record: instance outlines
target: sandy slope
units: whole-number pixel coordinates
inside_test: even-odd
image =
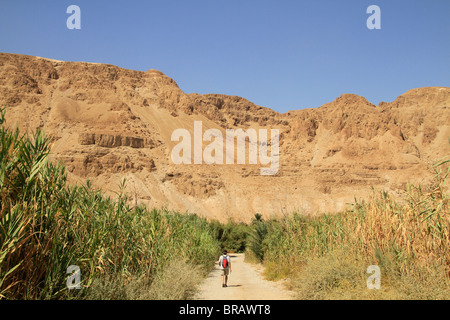
[[[357,94],[344,94],[320,107],[292,111],[282,114],[255,104],[242,97],[217,94],[184,93],[173,80],[157,70],[140,71],[128,70],[110,65],[79,62],[66,62],[21,55],[0,53],[0,107],[6,106],[6,126],[18,127],[24,133],[40,128],[52,139],[51,160],[63,161],[67,170],[69,184],[82,184],[89,178],[95,186],[114,198],[124,177],[127,181],[125,192],[133,203],[142,203],[151,208],[165,207],[180,212],[190,212],[226,223],[230,218],[249,223],[257,212],[267,219],[297,212],[310,215],[344,211],[353,200],[367,198],[372,189],[391,191],[393,195],[403,196],[407,183],[426,184],[433,176],[428,167],[450,153],[450,87],[415,88],[401,95],[394,102],[381,102],[377,107]],[[223,137],[226,130],[279,130],[279,170],[275,176],[262,176],[259,168],[268,167],[259,160],[227,163],[224,158],[232,160],[223,145],[232,139],[220,139],[222,156],[217,164],[175,164],[172,160],[172,151],[179,141],[172,141],[172,133],[178,129],[188,130],[192,151],[194,146],[194,123],[203,123],[196,143],[204,150],[212,145],[201,137],[208,129],[218,129]],[[244,155],[249,158],[248,145]]]
[[[222,288],[221,283],[221,274],[218,264],[201,286],[199,294],[195,298],[199,300],[290,300],[294,299],[294,293],[284,288],[280,282],[275,282],[264,280],[261,274],[261,270],[260,266],[251,264],[244,262],[244,254],[231,254],[232,268],[232,272],[229,279],[227,288]]]

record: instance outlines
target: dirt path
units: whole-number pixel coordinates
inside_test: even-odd
[[[284,288],[280,282],[275,282],[264,280],[261,274],[262,268],[261,266],[249,264],[244,262],[244,254],[230,254],[232,266],[232,272],[229,277],[228,282],[228,287],[222,289],[221,272],[217,264],[215,268],[200,287],[200,291],[195,298],[199,300],[290,300],[294,299],[294,293]]]

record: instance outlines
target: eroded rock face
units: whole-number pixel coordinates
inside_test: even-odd
[[[65,162],[71,183],[79,183],[88,178],[97,186],[108,192],[117,191],[121,180],[126,177],[128,192],[150,206],[165,206],[183,212],[188,211],[225,221],[230,217],[248,222],[257,212],[266,216],[288,214],[294,211],[309,213],[341,211],[355,197],[366,197],[372,187],[401,193],[407,182],[424,182],[431,177],[429,165],[450,154],[450,88],[438,87],[413,89],[398,97],[395,101],[375,106],[364,98],[354,94],[345,94],[318,108],[293,111],[283,114],[254,104],[244,98],[217,94],[185,94],[173,80],[156,70],[144,72],[123,69],[110,65],[80,62],[64,62],[29,56],[0,53],[0,106],[6,105],[6,125],[19,127],[22,132],[32,132],[37,128],[43,129],[52,139],[51,158]],[[279,170],[275,176],[260,176],[260,165],[175,165],[171,159],[171,150],[177,142],[170,139],[173,131],[180,128],[187,129],[192,133],[194,121],[203,121],[203,130],[215,128],[224,133],[226,129],[278,129],[280,133]]]
[[[128,146],[134,148],[141,148],[148,147],[152,146],[152,143],[146,143],[145,139],[137,137],[130,137],[118,135],[99,134],[87,133],[81,133],[79,139],[80,145],[96,145],[102,147],[111,148],[115,148],[123,146]]]

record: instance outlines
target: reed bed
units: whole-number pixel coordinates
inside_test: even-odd
[[[0,299],[58,299],[81,298],[92,296],[90,289],[104,279],[113,279],[114,285],[122,287],[132,282],[145,283],[144,290],[148,290],[156,279],[160,285],[160,274],[168,274],[166,267],[179,263],[197,269],[208,269],[220,251],[220,245],[214,231],[206,220],[195,215],[177,213],[166,210],[149,210],[143,206],[130,206],[126,193],[120,192],[115,199],[103,195],[101,191],[93,189],[88,180],[85,185],[67,187],[65,169],[61,163],[52,163],[48,161],[50,139],[38,130],[32,137],[23,135],[4,126],[5,111],[1,109],[0,123]],[[81,271],[81,290],[67,288],[67,267],[77,265]]]
[[[446,187],[446,181],[449,173],[448,160],[436,163],[433,167],[435,178],[429,186],[409,185],[402,199],[394,199],[388,192],[373,190],[369,201],[355,201],[349,210],[338,214],[309,217],[297,213],[281,220],[267,222],[269,230],[265,243],[264,260],[267,266],[268,277],[279,278],[290,276],[300,298],[323,299],[331,298],[380,299],[450,299],[450,225],[449,196]],[[370,265],[378,265],[381,271],[382,290],[368,290],[366,284],[367,275],[366,268]]]

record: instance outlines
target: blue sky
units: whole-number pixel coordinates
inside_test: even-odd
[[[107,63],[134,70],[157,69],[172,77],[186,93],[217,93],[242,96],[257,104],[280,112],[318,106],[331,101],[344,93],[360,94],[376,105],[381,101],[391,101],[411,88],[430,86],[450,86],[450,0],[341,0],[290,1],[244,0],[239,1],[193,0],[126,1],[80,0],[42,0],[38,1],[2,0],[0,4],[0,51],[39,56],[68,61],[81,61]],[[81,8],[81,30],[70,30],[66,27],[67,7],[73,4]],[[378,5],[381,10],[381,30],[369,30],[365,23],[370,16],[366,11],[370,5]]]

